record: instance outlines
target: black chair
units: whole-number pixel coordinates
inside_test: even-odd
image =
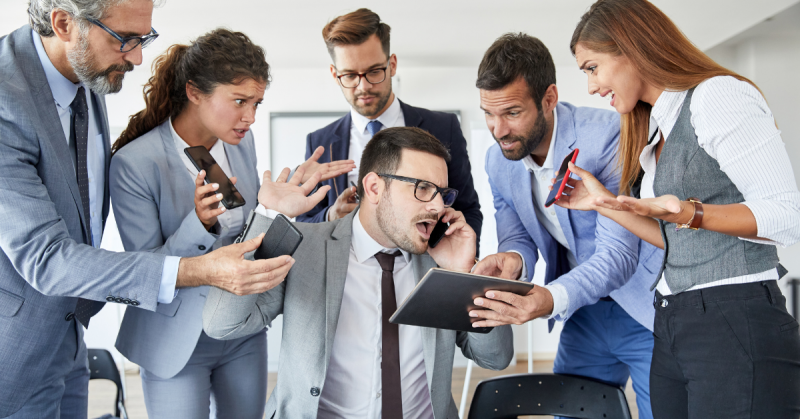
[[[484,380],[478,384],[469,411],[469,419],[514,419],[521,415],[552,415],[583,419],[630,419],[631,415],[624,392],[620,387],[584,377],[553,374],[516,374]]]
[[[123,390],[121,378],[118,368],[110,352],[104,349],[88,349],[88,353],[90,373],[90,379],[106,379],[112,381],[116,386],[117,390],[115,408],[115,417],[127,419],[128,417],[124,403]]]

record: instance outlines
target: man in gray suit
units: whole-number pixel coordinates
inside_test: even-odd
[[[89,372],[82,328],[107,300],[154,311],[158,303],[171,303],[176,288],[209,284],[240,294],[264,292],[279,283],[292,265],[286,258],[257,262],[245,261],[242,255],[260,245],[260,238],[238,246],[230,246],[196,258],[175,258],[149,253],[114,253],[98,249],[109,208],[108,181],[110,139],[103,95],[119,91],[125,73],[143,61],[141,49],[157,35],[151,28],[153,0],[30,0],[29,8],[31,23],[0,39],[0,197],[0,346],[0,417],[28,418],[87,417]]]
[[[204,329],[211,338],[226,339],[247,335],[267,327],[281,313],[284,317],[278,383],[267,403],[267,417],[284,418],[374,417],[391,418],[458,418],[458,413],[451,394],[452,367],[455,346],[482,367],[498,370],[507,367],[513,355],[512,329],[503,325],[485,335],[388,323],[388,319],[429,269],[437,266],[468,273],[475,263],[476,235],[461,213],[449,208],[458,193],[447,187],[449,152],[432,135],[418,128],[400,127],[382,130],[371,139],[361,157],[358,192],[361,204],[355,212],[329,223],[296,224],[305,238],[293,257],[299,261],[282,284],[263,294],[240,297],[219,289],[211,289],[203,313]],[[439,217],[451,225],[437,248],[428,249],[428,239]],[[264,191],[276,189],[274,196],[261,201],[279,212],[277,185],[265,183]]]

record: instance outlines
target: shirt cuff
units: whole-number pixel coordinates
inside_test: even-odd
[[[177,294],[176,286],[180,257],[172,256],[166,256],[163,267],[161,283],[158,294],[157,302],[161,304],[170,304],[174,299]]]
[[[287,216],[286,215],[274,210],[265,208],[263,205],[259,204],[256,208],[255,211],[259,214],[269,218],[273,219],[277,218],[277,215],[283,215],[287,217],[287,218],[291,218]]]
[[[522,267],[520,276],[518,280],[526,282],[528,282],[527,277],[528,279],[527,266],[524,257],[520,252],[512,250],[508,251],[511,252],[515,253],[519,255],[522,261]]]
[[[331,207],[327,207],[325,210],[325,213],[324,218],[326,222],[329,221],[330,221],[329,216],[329,211]]]
[[[557,320],[566,318],[569,306],[568,293],[565,287],[560,284],[552,283],[544,286],[551,293],[553,300],[553,309],[552,314],[544,318],[549,319],[555,319]]]

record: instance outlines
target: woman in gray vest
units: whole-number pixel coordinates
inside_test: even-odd
[[[776,245],[788,246],[800,241],[800,198],[791,164],[770,109],[758,88],[749,80],[720,66],[695,47],[664,13],[645,0],[600,0],[583,16],[574,33],[571,48],[579,66],[588,76],[589,92],[610,99],[610,104],[622,115],[619,154],[622,190],[609,192],[587,172],[571,164],[572,171],[583,181],[569,181],[574,188],[557,203],[570,209],[593,210],[618,222],[645,240],[665,250],[665,259],[656,284],[655,342],[651,371],[651,401],[655,418],[797,418],[800,414],[800,338],[797,321],[788,313],[777,280],[786,273],[778,261]]]
[[[116,222],[126,251],[143,250],[183,257],[197,256],[231,243],[242,230],[247,215],[258,203],[259,180],[253,136],[249,130],[270,79],[270,69],[262,49],[241,33],[217,29],[198,38],[189,45],[173,45],[153,62],[154,74],[144,87],[145,109],[132,116],[129,125],[114,145],[110,171],[110,190]],[[134,309],[126,310],[116,343],[117,350],[140,366],[147,413],[150,418],[200,418],[217,417],[262,418],[267,388],[267,350],[266,331],[229,341],[211,339],[202,332],[202,313],[208,286],[180,289],[171,304],[159,305],[155,312]],[[198,173],[184,152],[184,147],[204,145],[246,200],[245,206],[229,210],[222,206],[214,184],[203,185],[205,172]]]

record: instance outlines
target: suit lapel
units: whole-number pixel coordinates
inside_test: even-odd
[[[423,121],[422,117],[416,109],[406,104],[398,99],[401,109],[403,113],[404,123],[406,127],[420,127]]]
[[[180,197],[187,197],[189,203],[193,206],[193,201],[195,186],[194,179],[187,169],[175,146],[175,141],[172,136],[168,119],[157,128],[162,140],[163,150],[172,178],[176,180],[174,185]]]
[[[109,211],[110,206],[109,177],[111,154],[111,147],[113,139],[110,138],[110,131],[109,129],[107,111],[104,98],[92,92],[92,97],[96,115],[101,128],[101,133],[103,137],[104,153],[104,177],[103,214],[102,222],[104,228]]]
[[[340,119],[339,123],[332,134],[337,138],[330,143],[329,147],[320,159],[320,162],[328,162],[347,159],[349,154],[350,138],[350,129],[352,121],[350,111],[345,116]],[[347,188],[347,174],[344,174],[325,182],[332,187],[328,195],[333,197],[332,204],[338,196],[336,194],[336,190],[340,193]]]
[[[243,196],[257,196],[258,191],[258,187],[253,183],[252,172],[244,173],[241,171],[249,166],[244,163],[248,160],[244,153],[244,148],[239,146],[235,146],[227,143],[223,143],[223,147],[227,155],[231,171],[231,175],[237,178],[236,188],[244,192]],[[249,201],[246,207],[250,207]]]
[[[330,238],[326,242],[326,262],[325,266],[326,290],[326,325],[325,348],[325,371],[327,371],[341,308],[349,260],[352,237],[352,227],[353,217],[358,211],[353,211],[339,222]]]
[[[426,375],[429,387],[431,388],[433,376],[434,376],[435,363],[437,352],[437,338],[439,333],[438,329],[424,327],[420,327],[420,331],[422,340],[423,355],[426,371]],[[438,267],[429,255],[424,254],[422,255],[413,255],[411,263],[415,278],[415,282],[417,285],[427,272],[432,268]]]
[[[18,41],[16,51],[20,64],[31,89],[31,98],[40,123],[35,124],[37,135],[43,143],[49,144],[53,149],[57,158],[64,178],[69,187],[72,196],[82,221],[83,232],[89,243],[92,241],[88,234],[88,216],[84,213],[76,175],[67,141],[56,108],[55,101],[33,42],[31,30],[27,25],[17,30],[14,34]]]
[[[529,234],[540,249],[545,245],[545,237],[550,238],[548,233],[545,232],[536,215],[533,205],[533,201],[531,185],[531,175],[526,169],[524,165],[521,161],[507,161],[507,179],[511,179],[520,186],[511,188],[512,198],[517,214],[521,220],[532,220],[529,222],[524,222],[525,227]]]
[[[559,167],[563,159],[575,148],[576,136],[574,129],[574,123],[572,114],[569,109],[565,106],[557,104],[558,122],[555,148],[554,149],[555,156],[553,156],[554,166]],[[577,254],[575,240],[575,236],[572,228],[570,211],[554,204],[556,213],[559,223],[569,245],[573,252]]]

